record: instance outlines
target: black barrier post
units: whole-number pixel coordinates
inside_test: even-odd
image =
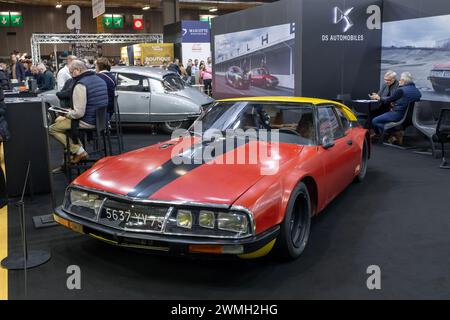
[[[15,205],[19,208],[20,216],[20,221],[22,237],[22,247],[23,251],[22,254],[14,253],[8,256],[0,262],[3,267],[9,270],[24,270],[25,286],[25,297],[27,294],[27,271],[29,268],[33,268],[43,264],[50,260],[51,256],[49,252],[44,251],[40,250],[36,250],[28,251],[28,248],[26,232],[26,225],[25,212],[24,197],[26,188],[28,184],[30,173],[31,163],[29,160],[25,180],[23,187],[21,198]]]

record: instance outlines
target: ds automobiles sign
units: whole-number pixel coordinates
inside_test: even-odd
[[[354,7],[346,8],[342,8],[335,6],[333,9],[332,23],[335,25],[340,25],[342,29],[342,34],[322,34],[322,42],[331,41],[364,41],[364,34],[347,34],[348,31],[352,29],[355,25],[355,21],[359,21],[358,17],[355,13]],[[366,25],[368,30],[381,30],[381,8],[377,5],[371,5],[367,7],[365,13],[368,15],[366,19]]]

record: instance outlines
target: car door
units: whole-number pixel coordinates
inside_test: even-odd
[[[148,78],[144,76],[130,73],[121,73],[123,72],[117,74],[117,86],[116,88],[118,96],[118,103],[120,108],[121,118],[123,122],[150,122],[150,113],[151,93]]]
[[[350,137],[346,135],[333,105],[319,105],[317,109],[317,117],[319,140],[321,146],[319,149],[320,156],[323,162],[326,179],[327,199],[327,203],[333,199],[352,181],[353,177],[352,170],[354,169],[353,164],[353,156],[354,144]]]

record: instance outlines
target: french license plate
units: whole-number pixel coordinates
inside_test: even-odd
[[[106,201],[103,207],[98,221],[101,223],[115,228],[132,231],[161,231],[168,208],[160,207],[124,204],[113,201]]]

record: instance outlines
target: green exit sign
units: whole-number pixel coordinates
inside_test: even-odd
[[[123,28],[124,26],[124,19],[123,15],[118,15],[107,14],[103,15],[103,24],[105,28],[114,29]]]
[[[3,27],[21,27],[23,26],[23,22],[22,13],[20,12],[0,12],[0,26]]]
[[[9,12],[0,12],[0,26],[3,27],[9,27],[10,25],[10,17]]]
[[[10,12],[10,19],[11,27],[21,27],[23,26],[23,22],[22,13],[20,12]]]

